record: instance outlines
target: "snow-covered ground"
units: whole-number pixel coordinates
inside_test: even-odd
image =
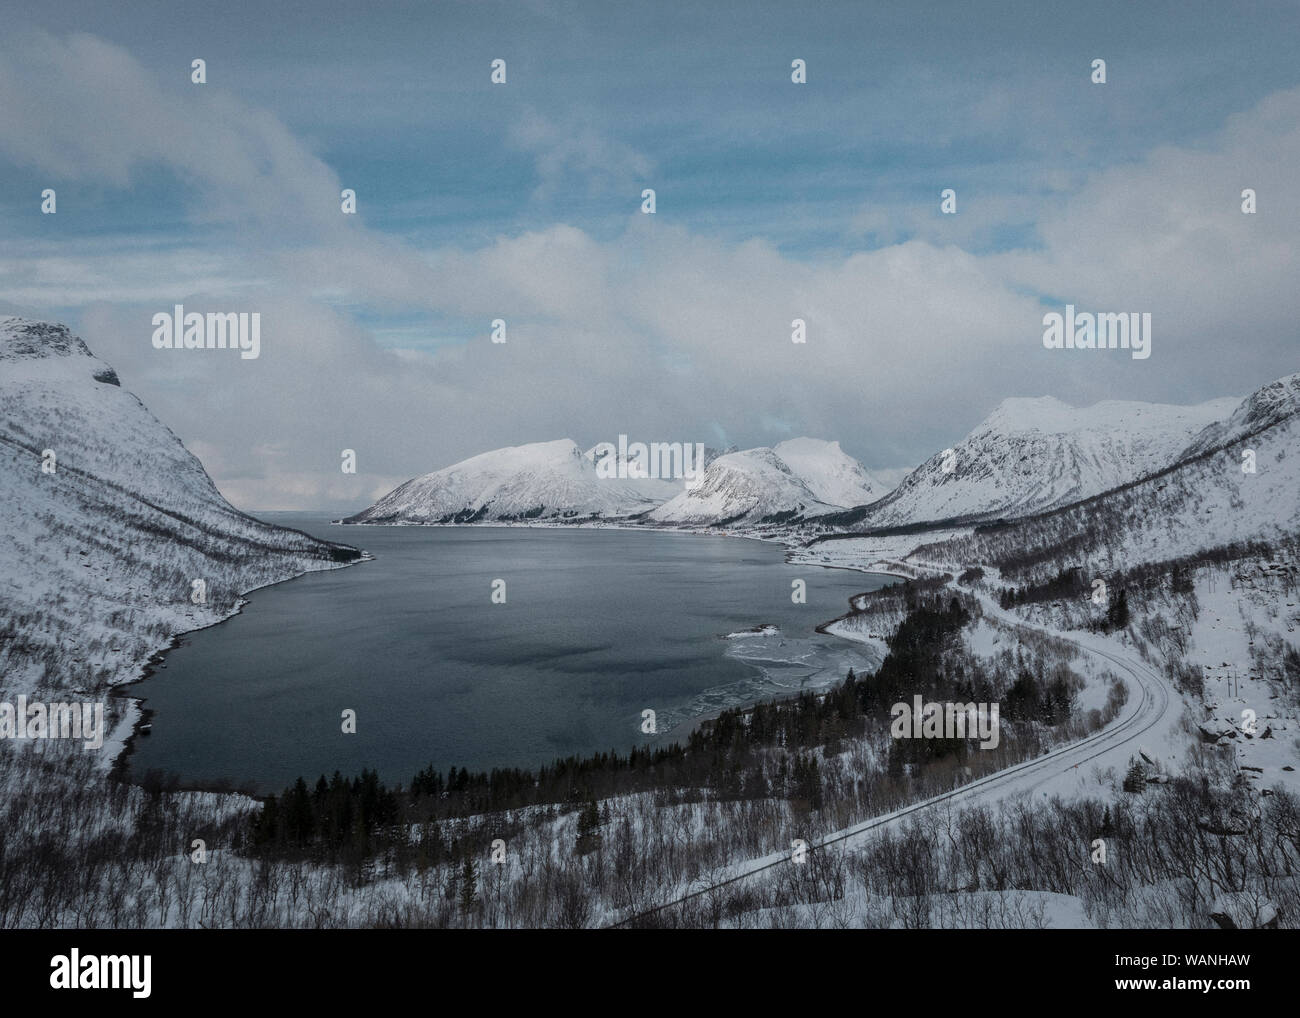
[[[1189,659],[1204,675],[1204,701],[1195,718],[1204,741],[1212,738],[1231,755],[1239,772],[1257,789],[1283,788],[1300,795],[1300,713],[1294,700],[1289,703],[1278,691],[1277,675],[1262,667],[1257,649],[1263,652],[1271,636],[1300,648],[1300,597],[1293,586],[1288,594],[1281,582],[1233,582],[1232,575],[1207,571],[1199,576],[1195,591],[1199,614],[1189,633]]]
[[[914,533],[838,538],[792,547],[789,554],[790,561],[830,567],[858,569],[910,577],[918,576],[924,569],[924,563],[911,563],[910,558],[918,546],[926,543],[947,541],[970,534],[969,528],[944,528]]]

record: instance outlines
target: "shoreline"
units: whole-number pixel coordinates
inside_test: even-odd
[[[167,639],[166,643],[149,654],[134,677],[112,682],[106,688],[105,695],[123,702],[124,716],[114,730],[114,737],[125,727],[127,732],[105,769],[110,778],[130,782],[129,760],[133,753],[137,739],[147,737],[143,729],[147,725],[151,728],[155,711],[144,706],[146,698],[127,692],[130,688],[156,675],[165,665],[165,656],[183,644],[184,638],[192,634],[219,626],[238,616],[251,601],[251,595],[262,590],[299,579],[307,574],[351,567],[374,559],[373,555],[362,550],[358,558],[343,562],[331,562],[322,569],[306,569],[289,576],[253,587],[241,593],[231,611],[214,621],[175,633]],[[208,792],[226,792],[231,790],[199,785],[189,786],[182,784],[178,790]]]
[[[137,784],[139,776],[132,776],[129,766],[138,739],[146,737],[144,726],[152,726],[155,711],[145,706],[145,698],[128,693],[127,689],[157,675],[170,652],[183,645],[185,636],[220,625],[241,614],[255,592],[299,579],[309,573],[326,570],[305,570],[290,576],[251,588],[241,594],[234,608],[220,619],[174,634],[167,643],[150,654],[136,676],[111,685],[107,694],[126,702],[126,711],[135,713],[127,732],[107,769],[109,777]],[[794,562],[791,557],[800,547],[778,537],[654,526],[622,525],[560,524],[556,525],[504,522],[472,524],[414,524],[344,523],[339,519],[325,519],[323,526],[394,527],[428,527],[465,530],[481,528],[568,530],[612,530],[752,540],[762,543],[784,545],[786,563],[893,577],[901,581],[912,578],[895,572],[855,566]],[[662,734],[658,746],[664,748],[683,741],[727,711],[740,709],[745,714],[761,703],[783,702],[801,695],[805,689],[772,695],[717,708],[681,721]],[[182,781],[176,787],[177,791],[246,795],[261,800],[275,792],[255,793],[227,778],[189,783]],[[854,614],[853,601],[869,592],[860,592],[849,597],[850,612],[813,626],[815,634],[851,644],[856,642],[826,631],[826,627]],[[375,559],[375,555],[363,550],[360,557],[352,561],[329,565],[327,569],[344,568]],[[657,745],[652,742],[631,746],[628,750]],[[129,717],[124,717],[115,730],[125,728]],[[738,659],[742,664],[761,672],[758,666]],[[824,694],[829,686],[813,691]]]

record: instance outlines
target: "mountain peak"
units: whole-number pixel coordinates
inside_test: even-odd
[[[796,453],[803,452],[817,452],[826,451],[838,453],[842,452],[838,440],[825,440],[807,437],[799,437],[785,440],[773,447],[775,452],[780,456],[784,452]]]
[[[492,450],[405,482],[368,508],[344,521],[352,523],[421,523],[434,524],[586,518],[623,518],[642,512],[679,492],[682,483],[651,478],[603,478],[597,473],[592,452],[584,453],[573,440],[566,438]]]
[[[873,502],[887,493],[889,487],[865,470],[857,460],[843,452],[838,441],[802,437],[784,441],[775,446],[773,451],[807,486],[820,501],[826,504],[848,508]]]
[[[727,525],[738,522],[757,523],[820,515],[833,508],[822,502],[786,460],[770,447],[759,447],[721,455],[709,465],[700,481],[681,494],[650,512],[648,518],[656,522],[689,525]]]
[[[1262,386],[1239,403],[1229,416],[1206,427],[1184,451],[1183,458],[1188,458],[1251,436],[1300,413],[1300,372],[1280,378]]]
[[[7,317],[0,320],[0,360],[34,359],[59,356],[93,356],[82,340],[61,323],[35,320],[18,317]]]
[[[1053,432],[1060,431],[1077,412],[1076,408],[1054,397],[1045,395],[1038,397],[1010,397],[1002,400],[981,425],[981,429],[1014,432],[1030,430]]]
[[[960,443],[926,461],[864,517],[869,528],[929,521],[1023,515],[1065,505],[1139,479],[1174,463],[1192,438],[1229,414],[1239,401],[1229,397],[1191,406],[1109,400],[1079,409],[1051,396],[1007,398]]]
[[[0,361],[31,365],[48,364],[59,358],[84,358],[92,368],[92,377],[97,381],[113,385],[120,385],[114,370],[94,356],[84,342],[61,323],[28,319],[19,317],[0,318]]]

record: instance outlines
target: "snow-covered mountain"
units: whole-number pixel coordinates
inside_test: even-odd
[[[1269,383],[1250,395],[1224,420],[1212,423],[1201,432],[1179,458],[1185,459],[1213,448],[1221,448],[1230,443],[1241,441],[1295,414],[1300,411],[1300,372]]]
[[[657,523],[696,526],[725,526],[771,522],[790,522],[835,511],[836,507],[820,500],[800,476],[771,448],[761,447],[720,456],[710,464],[699,482],[647,515],[646,520]]]
[[[585,453],[570,439],[499,448],[403,483],[364,511],[346,519],[344,523],[395,524],[423,524],[591,518],[625,518],[645,512],[683,490],[684,481],[599,477],[592,450]]]
[[[990,563],[1006,568],[1008,563],[1032,563],[1032,579],[1043,581],[1067,566],[1082,566],[1089,575],[1102,575],[1148,563],[1174,559],[1236,543],[1294,541],[1300,530],[1300,404],[1296,398],[1296,375],[1265,386],[1239,403],[1227,421],[1235,427],[1254,421],[1249,443],[1255,454],[1255,472],[1244,470],[1240,448],[1215,440],[1208,449],[1160,473],[1053,512],[927,546],[926,554],[941,560]],[[1230,428],[1215,434],[1237,433]]]
[[[1137,402],[1106,401],[1078,409],[1052,397],[1006,399],[965,439],[921,464],[892,492],[848,522],[870,529],[958,518],[1014,517],[1065,505],[1154,473],[1178,461],[1196,436],[1231,413],[1239,401],[1231,396],[1188,407]]]
[[[138,677],[139,667],[173,635],[219,621],[234,610],[240,595],[258,586],[358,558],[359,552],[255,520],[226,503],[197,459],[120,383],[116,374],[63,325],[17,318],[0,319],[0,564],[0,687],[28,693],[77,685],[87,688]],[[195,581],[202,581],[203,603],[195,603]]]
[[[849,508],[874,502],[888,492],[889,488],[863,468],[857,460],[842,451],[838,442],[801,437],[784,441],[773,447],[773,451],[804,483],[817,499],[829,505]]]
[[[703,477],[691,480],[601,476],[597,468],[597,448],[583,451],[569,439],[493,450],[407,482],[344,523],[391,524],[430,524],[644,518],[647,522],[704,525],[815,515],[872,501],[883,493],[882,486],[834,442],[800,438],[781,443],[776,450],[765,448],[723,454],[705,448]]]
[[[964,439],[921,464],[891,491],[834,442],[800,437],[766,447],[706,457],[707,469],[697,483],[598,477],[592,450],[584,453],[570,440],[532,444],[488,452],[406,483],[345,523],[457,523],[537,520],[633,519],[660,525],[740,527],[808,523],[812,530],[891,528],[940,521],[1015,518],[1064,506],[1156,473],[1187,457],[1272,423],[1300,402],[1300,375],[1269,385],[1244,402],[1230,396],[1191,406],[1110,401],[1079,409],[1052,397],[1006,399]]]

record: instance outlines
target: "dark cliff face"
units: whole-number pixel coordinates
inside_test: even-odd
[[[9,317],[0,320],[0,361],[13,361],[60,357],[84,357],[96,363],[92,375],[95,381],[120,387],[120,381],[112,367],[97,361],[83,341],[62,324]]]
[[[72,334],[66,326],[58,323],[35,321],[19,318],[0,319],[0,334],[5,335],[5,342],[0,345],[0,360],[60,356],[93,356],[80,338]]]
[[[98,511],[136,517],[160,513],[143,531],[165,542],[220,545],[233,561],[266,549],[285,558],[284,574],[313,560],[349,563],[362,557],[357,549],[320,540],[307,534],[266,524],[234,509],[221,495],[198,460],[137,399],[122,388],[118,375],[64,324],[13,316],[0,317],[0,389],[4,414],[0,414],[0,438],[10,437],[13,449],[28,449],[34,440],[26,431],[35,422],[37,432],[61,434],[60,449],[69,453],[65,463],[79,465],[76,474],[57,474],[77,479],[58,491],[57,505],[73,519],[89,519],[91,501]],[[105,434],[105,423],[120,425],[121,435]]]

